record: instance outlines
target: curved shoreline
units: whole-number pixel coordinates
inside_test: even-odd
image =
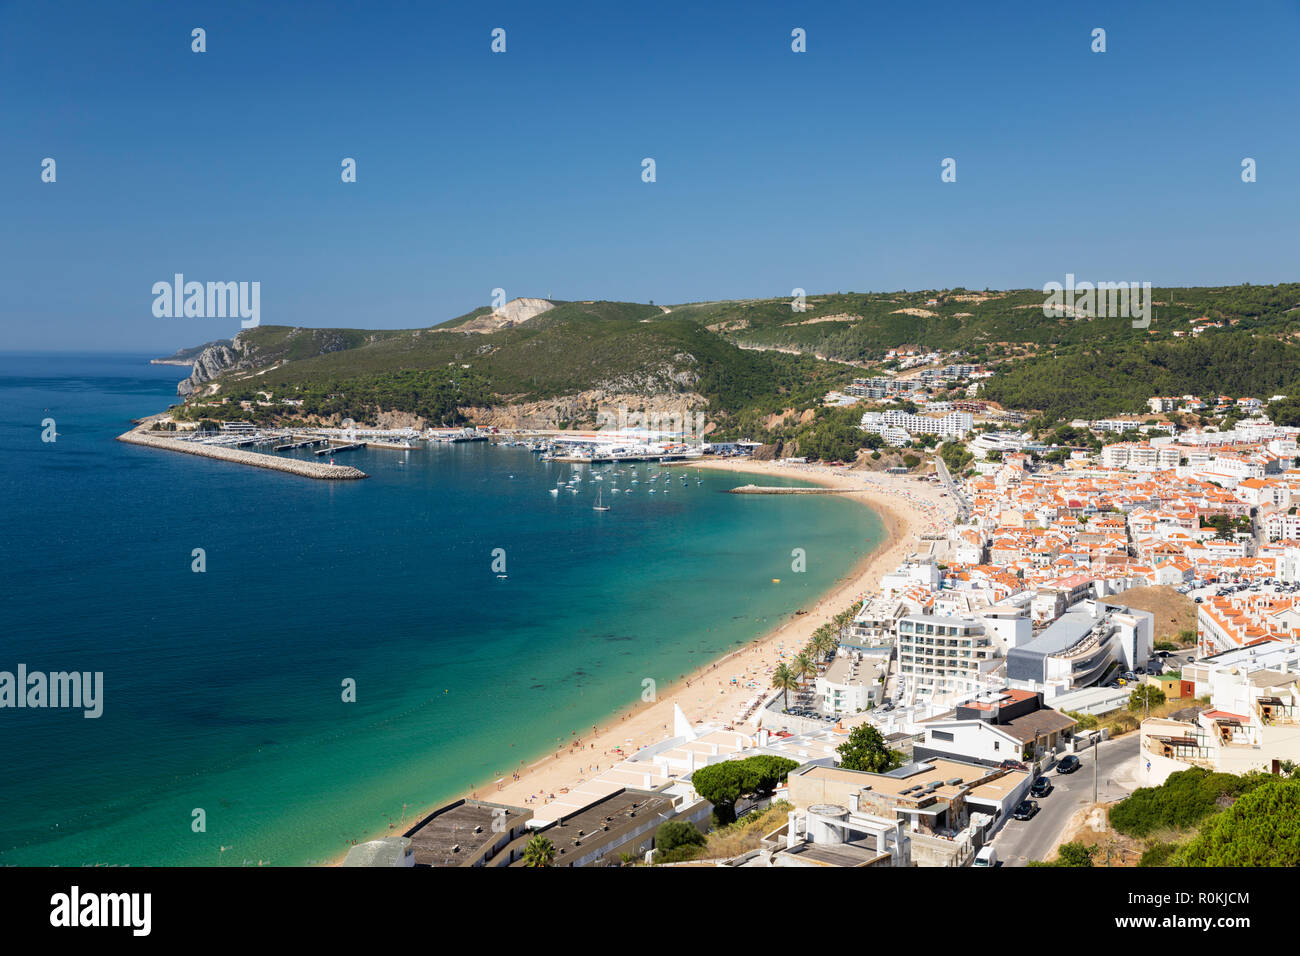
[[[724,662],[733,661],[737,672],[746,667],[756,670],[754,679],[763,694],[774,693],[760,674],[782,654],[801,648],[819,626],[878,587],[881,577],[892,570],[918,546],[926,515],[901,499],[904,494],[921,493],[937,508],[943,505],[937,493],[909,479],[872,474],[872,484],[863,480],[863,473],[814,465],[788,466],[767,462],[719,460],[690,462],[692,467],[801,480],[831,489],[872,509],[882,521],[884,536],[873,550],[858,560],[803,615],[792,613],[776,626],[661,688],[654,703],[632,703],[612,713],[587,733],[575,728],[570,739],[581,746],[543,751],[511,768],[503,757],[503,769],[485,781],[424,808],[411,817],[410,826],[455,798],[469,798],[522,806],[543,806],[545,799],[529,803],[530,795],[552,793],[578,784],[646,746],[658,743],[669,736],[676,704],[693,724],[703,721],[721,726],[733,724],[730,716],[756,694],[741,681],[733,687],[715,673]],[[394,827],[364,832],[358,842],[403,832]],[[346,854],[346,847],[327,865],[338,865]],[[494,782],[504,776],[504,785]]]

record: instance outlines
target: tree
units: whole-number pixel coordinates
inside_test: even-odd
[[[549,867],[553,865],[555,854],[555,848],[550,840],[540,835],[535,835],[525,846],[523,857],[524,867]]]
[[[786,664],[782,663],[777,666],[773,673],[772,682],[773,687],[783,691],[783,709],[788,709],[788,692],[799,688],[799,678]]]
[[[740,761],[728,760],[695,769],[691,777],[691,784],[700,797],[714,805],[714,816],[718,824],[731,823],[735,818],[735,803],[743,795],[744,774],[739,765]]]
[[[1226,866],[1275,867],[1300,867],[1300,781],[1272,779],[1262,783],[1250,792],[1242,796],[1228,809],[1217,815],[1202,827],[1199,835],[1182,848],[1172,861],[1176,866],[1199,867]]]
[[[760,755],[740,760],[728,760],[698,768],[691,776],[691,783],[698,795],[714,805],[714,815],[718,824],[725,824],[735,820],[735,802],[742,796],[748,794],[766,795],[776,788],[798,764],[792,760],[771,755]]]
[[[810,645],[817,657],[823,661],[838,648],[839,641],[831,626],[824,626],[814,633]]]
[[[883,773],[902,765],[901,754],[888,748],[883,737],[878,729],[868,724],[862,724],[852,729],[847,740],[836,749],[841,758],[840,765],[844,769]]]
[[[806,650],[802,650],[794,659],[791,663],[791,669],[800,680],[808,676],[816,674],[816,668],[812,657]]]
[[[654,843],[657,851],[668,852],[686,846],[705,846],[707,839],[704,834],[692,824],[683,820],[674,820],[662,824],[656,832]]]
[[[1143,684],[1134,690],[1130,695],[1128,703],[1128,710],[1135,713],[1161,706],[1166,702],[1166,696],[1163,690],[1153,685]]]
[[[1058,850],[1057,865],[1064,867],[1092,867],[1094,855],[1097,851],[1097,847],[1089,846],[1076,842],[1061,844]]]

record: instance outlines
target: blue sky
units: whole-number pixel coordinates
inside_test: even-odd
[[[1037,287],[1073,272],[1082,279],[1183,285],[1295,281],[1300,184],[1300,132],[1295,121],[1300,13],[1295,2],[1074,3],[703,4],[169,3],[0,3],[0,290],[4,303],[0,349],[169,350],[238,332],[236,319],[155,319],[151,286],[180,272],[197,281],[260,281],[262,323],[402,328],[432,324],[489,303],[492,293],[670,302],[808,292],[948,287]],[[357,159],[358,182],[340,182],[342,157]],[[191,28],[207,30],[207,53],[190,52]],[[1107,29],[1107,53],[1090,52],[1092,28]],[[1241,183],[1241,159],[1258,161],[1258,182]],[[489,51],[493,27],[507,30],[507,53]],[[42,158],[57,160],[57,183],[40,182]],[[957,182],[940,182],[942,158],[957,159]],[[807,53],[790,51],[792,28],[807,30]],[[656,159],[657,182],[641,182],[642,158]]]

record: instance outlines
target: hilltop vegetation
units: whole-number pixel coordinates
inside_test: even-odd
[[[981,395],[1008,407],[1041,412],[1043,424],[1140,410],[1152,394],[1300,394],[1299,285],[1293,285],[1153,290],[1156,318],[1150,329],[1134,329],[1129,319],[1045,317],[1041,291],[974,292],[962,289],[885,293],[837,293],[809,297],[802,313],[785,298],[693,303],[665,307],[627,302],[562,302],[522,322],[492,329],[487,307],[427,328],[402,330],[310,329],[264,326],[241,332],[230,349],[221,344],[199,356],[197,386],[214,379],[221,398],[262,404],[250,411],[200,406],[207,396],[194,398],[178,417],[320,418],[334,416],[369,421],[381,412],[405,412],[435,423],[456,424],[484,409],[559,401],[586,394],[675,399],[705,413],[714,436],[800,443],[821,457],[848,457],[862,444],[853,433],[857,412],[821,408],[823,395],[858,376],[888,371],[887,350],[906,345],[942,352],[947,359],[986,364],[995,371]],[[571,408],[567,423],[593,425],[594,407]],[[1188,334],[1193,320],[1221,322],[1195,339]],[[1282,409],[1300,421],[1300,405]]]
[[[1172,774],[1162,786],[1141,788],[1109,810],[1110,823],[1119,833],[1149,841],[1139,865],[1192,867],[1213,866],[1300,866],[1300,780],[1260,773],[1236,775],[1193,767]]]
[[[525,324],[489,333],[459,332],[453,327],[384,332],[357,330],[304,330],[264,326],[241,333],[246,366],[219,375],[220,395],[233,401],[256,401],[260,392],[301,402],[300,415],[340,415],[366,421],[380,409],[412,412],[436,423],[463,421],[463,407],[540,401],[594,389],[644,395],[703,395],[712,418],[722,425],[744,412],[757,417],[789,406],[812,407],[827,390],[851,378],[849,370],[802,356],[742,350],[692,321],[664,314],[658,307],[628,303],[563,303]]]

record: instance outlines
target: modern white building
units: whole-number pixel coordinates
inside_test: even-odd
[[[1145,665],[1151,657],[1154,617],[1148,612],[1086,600],[1071,608],[1029,643],[1008,651],[1006,676],[1011,687],[1043,691],[1047,697],[1095,684],[1115,665],[1128,671]]]
[[[1143,472],[1177,468],[1180,463],[1181,451],[1177,446],[1169,445],[1156,446],[1145,442],[1121,442],[1104,446],[1101,453],[1101,463],[1103,467]]]
[[[962,617],[939,617],[921,614],[903,617],[897,625],[898,673],[905,698],[947,699],[975,692],[984,686],[986,678],[1001,662],[1000,650],[980,619]]]
[[[822,713],[837,716],[850,716],[864,711],[880,704],[883,693],[883,681],[885,662],[856,655],[848,655],[836,658],[826,671],[817,677],[815,683],[816,694],[822,699]]]
[[[863,415],[860,426],[864,431],[881,433],[888,428],[899,428],[910,434],[932,434],[944,438],[962,438],[973,429],[973,414],[966,412],[951,412],[945,415],[936,417],[912,414],[898,410],[891,410],[884,412],[867,412]]]

